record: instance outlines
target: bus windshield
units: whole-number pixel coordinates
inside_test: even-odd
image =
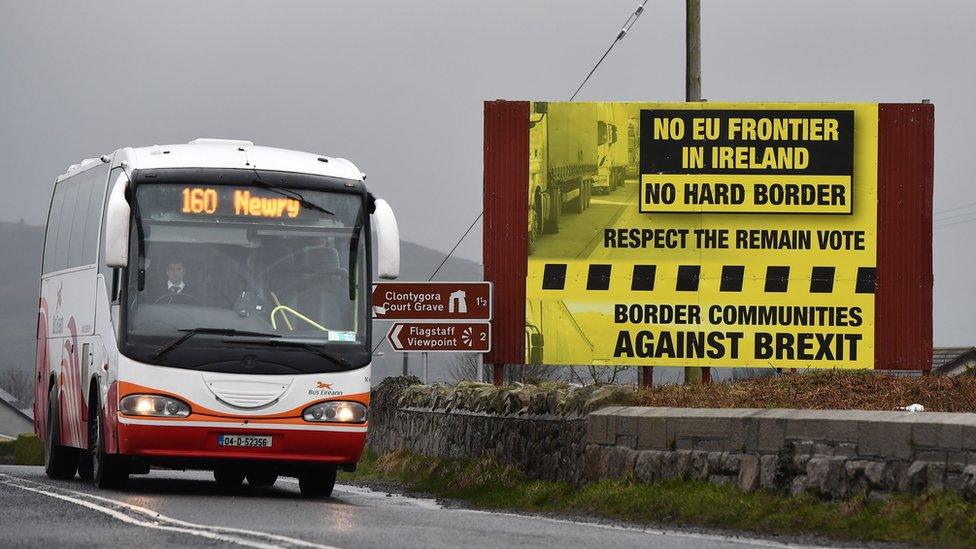
[[[367,355],[368,319],[363,293],[366,283],[365,211],[362,192],[288,187],[277,180],[264,180],[254,173],[239,185],[225,181],[181,183],[147,181],[136,185],[126,285],[125,344],[129,356],[149,363],[207,370],[259,373],[287,373],[341,370],[366,364],[361,360],[349,360],[349,356]]]

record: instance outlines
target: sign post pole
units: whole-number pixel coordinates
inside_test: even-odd
[[[423,383],[426,385],[428,382],[428,355],[427,351],[422,353],[423,375]]]

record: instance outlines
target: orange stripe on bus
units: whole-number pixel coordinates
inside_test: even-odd
[[[370,398],[370,392],[358,393],[310,401],[288,411],[266,415],[245,415],[223,412],[211,409],[191,401],[184,396],[171,392],[120,380],[119,385],[120,400],[125,397],[132,394],[155,394],[172,397],[184,401],[191,406],[191,414],[185,418],[172,418],[173,421],[197,420],[222,421],[238,423],[242,421],[259,421],[263,423],[299,424],[306,423],[301,418],[301,414],[304,409],[316,403],[321,402],[341,400],[358,402],[368,406]],[[158,417],[154,419],[168,419]]]

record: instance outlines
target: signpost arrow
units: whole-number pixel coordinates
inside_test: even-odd
[[[395,322],[386,336],[394,350],[402,352],[418,351],[425,352],[490,352],[491,336],[489,322]]]

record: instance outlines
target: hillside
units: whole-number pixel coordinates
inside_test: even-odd
[[[4,349],[4,359],[0,364],[0,371],[11,367],[31,374],[34,367],[40,261],[44,235],[44,228],[20,223],[0,223],[0,299],[4,313],[0,317],[0,348]]]
[[[35,338],[38,291],[38,277],[44,234],[43,227],[18,223],[0,222],[0,300],[4,313],[0,318],[0,348],[4,349],[5,358],[0,364],[0,374],[7,369],[15,369],[29,376],[34,368]],[[433,270],[445,258],[442,252],[407,241],[401,243],[401,280],[426,280]],[[473,261],[452,258],[438,274],[437,280],[481,280],[481,266]],[[401,356],[391,354],[387,346],[383,346],[384,356],[377,357],[373,376],[377,381],[387,375],[400,373]],[[452,359],[441,354],[430,360],[431,372],[442,371]],[[389,325],[377,323],[374,328],[374,340],[384,338]],[[419,375],[420,360],[418,356],[412,363],[412,370]]]

